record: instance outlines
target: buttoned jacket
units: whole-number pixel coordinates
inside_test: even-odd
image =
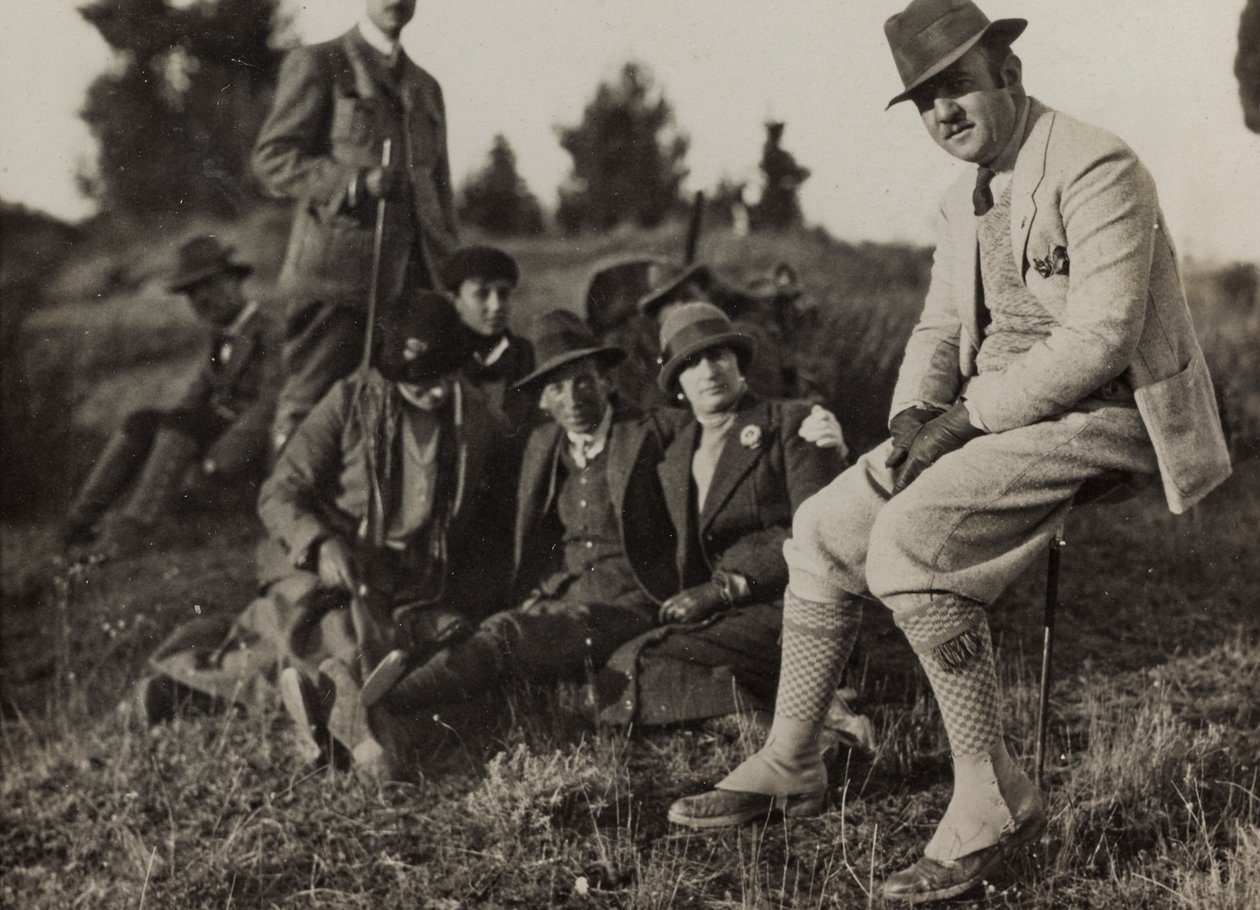
[[[1049,333],[999,372],[976,375],[976,356],[982,341],[983,292],[978,274],[979,250],[971,197],[975,172],[965,173],[947,193],[940,209],[931,284],[920,320],[909,340],[893,398],[892,414],[918,403],[948,408],[962,393],[990,432],[1001,432],[1050,418],[1070,409],[1113,379],[1122,379],[1134,392],[1137,406],[1153,444],[1169,509],[1179,514],[1195,503],[1230,475],[1230,465],[1211,381],[1194,329],[1153,179],[1132,150],[1115,136],[1031,100],[1028,124],[1011,179],[1011,255],[1026,287],[1056,323]]]
[[[823,449],[801,438],[798,432],[811,407],[805,401],[760,400],[749,392],[739,403],[734,423],[725,438],[704,503],[697,514],[691,465],[702,427],[692,418],[667,449],[658,471],[678,543],[675,561],[680,588],[706,582],[717,569],[738,572],[748,580],[753,599],[779,598],[789,578],[782,546],[790,534],[793,515],[800,504],[830,482],[844,466],[838,449]]]
[[[409,186],[402,197],[387,201],[381,257],[380,296],[387,301],[401,292],[410,256],[420,256],[431,274],[458,244],[452,195],[443,96],[437,80],[402,54],[396,74],[387,73],[381,55],[368,45],[356,28],[334,40],[293,50],[286,57],[279,73],[273,105],[257,139],[252,159],[255,172],[270,193],[295,200],[293,228],[279,280],[281,287],[304,299],[316,298],[347,306],[365,307],[370,278],[376,202],[351,188],[366,170],[381,165],[383,142],[391,140],[391,164],[406,173]]]
[[[656,603],[677,591],[674,561],[676,546],[673,528],[655,470],[678,423],[675,414],[651,412],[646,414],[628,405],[616,403],[604,454],[609,492],[625,552],[640,588]],[[556,423],[551,422],[535,427],[526,445],[517,492],[514,587],[519,597],[540,584],[558,566],[562,530],[556,505],[561,480],[560,453],[568,444],[567,435]]]

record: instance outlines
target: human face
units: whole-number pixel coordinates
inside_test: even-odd
[[[426,411],[431,411],[438,407],[446,398],[450,391],[450,381],[445,377],[423,382],[397,382],[396,385],[402,398],[411,405]]]
[[[974,47],[953,65],[914,91],[911,96],[932,139],[943,149],[956,158],[977,165],[991,165],[1006,146],[1017,124],[1019,109],[1017,90],[1020,84],[1020,65],[1017,57],[1008,57],[1000,71],[1001,79],[997,79],[981,48]]]
[[[592,358],[583,358],[560,367],[552,374],[540,393],[539,406],[558,425],[568,433],[591,433],[598,427],[608,406],[610,386]]]
[[[195,313],[202,319],[218,326],[227,326],[234,320],[245,304],[240,278],[233,274],[222,273],[201,280],[188,287],[185,292]]]
[[[411,20],[415,12],[416,0],[366,0],[366,10],[368,19],[378,28],[393,39],[397,39],[403,29]]]
[[[678,376],[679,384],[693,411],[698,416],[710,416],[731,411],[745,390],[745,382],[740,370],[736,353],[729,347],[715,347],[697,353],[687,360]]]
[[[503,280],[486,280],[479,278],[468,278],[461,283],[455,301],[456,308],[464,324],[473,331],[483,336],[500,335],[507,330],[511,310],[510,299],[513,288],[510,282]]]

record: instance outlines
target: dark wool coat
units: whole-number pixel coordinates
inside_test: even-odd
[[[678,540],[675,563],[679,589],[706,582],[719,569],[742,574],[749,581],[751,602],[721,613],[702,623],[662,627],[624,645],[610,660],[600,682],[604,720],[616,723],[667,723],[731,713],[741,699],[747,707],[772,699],[778,666],[781,598],[789,576],[782,548],[790,533],[792,517],[799,505],[831,481],[844,465],[837,449],[822,449],[798,436],[811,405],[802,401],[761,401],[749,393],[740,403],[736,419],[724,444],[703,510],[697,515],[690,463],[702,430],[695,420],[677,434],[658,470]]]
[[[407,173],[409,198],[394,199],[386,207],[380,286],[381,299],[392,300],[401,292],[410,256],[420,256],[431,276],[458,244],[452,195],[443,96],[437,80],[402,54],[400,77],[386,74],[379,55],[354,28],[334,40],[293,50],[285,58],[278,76],[273,106],[259,134],[252,156],[253,170],[270,193],[295,200],[293,227],[280,278],[280,286],[297,298],[359,308],[365,306],[371,267],[376,206],[370,198],[352,198],[351,186],[365,170],[380,165],[384,139],[391,140],[391,166]]]
[[[655,470],[678,424],[673,413],[643,413],[628,405],[615,404],[606,451],[609,486],[627,556],[640,586],[652,601],[659,602],[677,590],[674,562],[678,544]],[[560,567],[562,528],[555,508],[558,485],[559,455],[568,438],[557,424],[550,422],[535,429],[526,446],[517,493],[514,587],[518,601]]]

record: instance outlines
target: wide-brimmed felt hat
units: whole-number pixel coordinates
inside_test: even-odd
[[[479,245],[460,248],[449,257],[440,270],[442,285],[449,293],[456,294],[465,280],[476,278],[486,281],[505,280],[514,288],[519,280],[520,272],[516,260],[503,250],[490,246]]]
[[[232,260],[235,248],[221,244],[214,236],[204,235],[192,238],[181,246],[177,255],[177,263],[168,283],[169,290],[174,293],[182,293],[197,282],[224,273],[237,275],[242,278],[252,273],[252,266]]]
[[[537,366],[533,371],[515,383],[512,388],[521,389],[535,386],[560,367],[583,358],[592,358],[605,368],[615,366],[625,359],[627,353],[619,347],[600,344],[591,331],[577,315],[567,310],[554,310],[541,317],[534,345]]]
[[[728,347],[734,351],[742,368],[746,368],[755,351],[755,341],[753,337],[735,329],[729,317],[718,306],[705,302],[684,303],[667,314],[662,324],[660,334],[661,361],[662,365],[658,379],[659,388],[672,395],[676,390],[677,378],[689,358],[703,351],[719,347]]]
[[[1008,18],[991,21],[972,0],[913,0],[902,12],[892,16],[885,22],[884,31],[904,86],[904,91],[892,98],[887,108],[907,99],[916,88],[946,69],[986,37],[996,43],[1010,44],[1024,31],[1028,23],[1023,18]]]
[[[385,379],[396,382],[418,383],[436,379],[459,369],[470,361],[479,337],[464,325],[449,297],[437,292],[421,291],[393,304],[377,322],[374,331],[372,363]]]
[[[710,268],[703,264],[695,264],[685,267],[663,264],[650,273],[649,280],[653,289],[640,299],[638,305],[639,312],[654,318],[662,307],[678,300],[683,289],[690,286],[706,291],[713,286],[715,276]]]

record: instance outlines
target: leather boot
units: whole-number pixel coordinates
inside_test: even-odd
[[[199,448],[195,440],[183,432],[169,427],[163,427],[158,431],[142,471],[134,485],[123,514],[137,524],[152,527],[169,510],[177,495],[180,485],[195,461]]]

